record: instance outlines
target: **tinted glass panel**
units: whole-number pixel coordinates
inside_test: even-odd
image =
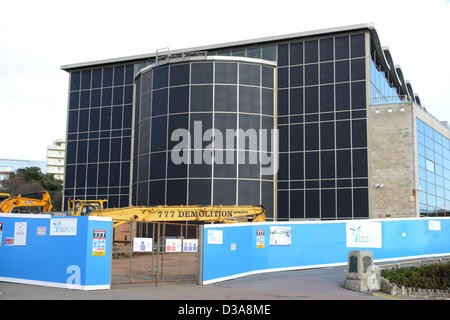
[[[350,146],[350,123],[347,121],[340,121],[336,122],[336,147],[339,148],[349,148]]]
[[[353,152],[353,176],[356,177],[367,177],[368,175],[367,151],[366,149],[365,149],[359,149],[351,151]]]
[[[368,217],[369,215],[368,202],[368,189],[364,188],[355,188],[353,191],[353,196],[354,214],[355,218],[358,217]]]
[[[306,41],[305,44],[305,63],[310,63],[317,62],[318,60],[318,42],[317,40],[313,40],[311,41]]]
[[[303,43],[301,42],[299,43],[291,43],[290,46],[290,65],[303,64]]]
[[[318,88],[316,87],[308,87],[306,88],[305,89],[305,113],[317,113],[318,111]]]
[[[337,177],[340,178],[350,178],[352,174],[351,169],[351,154],[350,150],[337,150],[336,153],[337,173]]]
[[[86,71],[82,71],[81,85],[81,89],[89,89],[91,84],[91,70],[84,70]]]
[[[191,68],[191,83],[194,84],[212,83],[213,81],[213,64],[211,63],[192,63]]]
[[[156,116],[160,115],[165,114],[167,113],[168,95],[168,89],[163,89],[161,90],[155,90],[153,91],[152,102],[152,116]]]
[[[215,179],[213,188],[214,198],[214,204],[232,205],[236,205],[236,180],[229,180]]]
[[[80,88],[80,72],[71,72],[70,75],[70,89],[71,91],[75,90],[79,90]]]
[[[338,189],[337,192],[337,214],[338,218],[351,217],[352,217],[352,190],[350,189]]]
[[[114,68],[114,86],[123,85],[124,81],[124,67],[122,66],[117,66],[115,67]]]
[[[213,93],[212,86],[210,85],[204,85],[200,86],[192,86],[191,89],[191,111],[211,111],[212,109],[213,99]]]
[[[317,152],[306,152],[305,155],[305,178],[308,179],[319,179],[319,153]]]
[[[332,85],[328,85],[326,86],[320,86],[320,111],[323,112],[334,111],[334,86]]]
[[[300,218],[300,219],[304,218],[304,191],[302,190],[294,190],[290,192],[290,219]]]
[[[290,67],[290,86],[292,87],[299,86],[303,86],[303,66],[293,66],[295,67]]]
[[[187,181],[185,180],[168,180],[167,183],[167,205],[175,205],[186,204]]]
[[[191,179],[189,182],[189,205],[211,205],[211,179]]]
[[[324,63],[320,64],[320,83],[332,83],[334,80],[334,66],[332,62],[328,63]]]
[[[305,85],[314,85],[318,83],[318,66],[317,64],[314,64],[310,65],[306,65],[305,68]]]
[[[305,150],[317,150],[319,147],[319,132],[318,123],[306,123],[305,126]]]
[[[180,87],[170,88],[169,110],[170,113],[173,113],[188,112],[189,106],[189,87],[187,86],[182,86]]]
[[[182,64],[178,65],[174,65],[170,67],[170,85],[173,86],[184,85],[189,83],[189,68],[190,68],[189,64]]]
[[[336,110],[346,110],[350,109],[350,88],[348,83],[344,83],[342,84],[336,84]]]
[[[343,36],[345,37],[336,37],[335,40],[335,58],[336,60],[341,59],[345,59],[349,57],[349,41],[348,36]]]
[[[260,89],[255,87],[239,86],[239,111],[242,112],[259,113],[260,111]]]
[[[260,181],[239,180],[238,185],[238,204],[241,205],[260,205]]]
[[[216,62],[215,77],[215,82],[218,83],[226,83],[233,84],[237,83],[237,64],[235,63],[222,63]]]
[[[286,44],[281,44],[283,45],[278,45],[278,66],[287,66],[288,64],[288,45]]]
[[[367,137],[366,124],[366,120],[353,120],[352,123],[352,143],[353,147],[366,147],[367,145]]]
[[[305,218],[319,218],[320,216],[319,190],[306,190],[305,193]]]
[[[320,138],[321,149],[334,149],[334,122],[325,122],[320,124]]]
[[[320,42],[320,59],[321,61],[325,61],[332,60],[334,52],[333,51],[333,38],[328,38],[330,39],[321,39]]]
[[[366,89],[365,82],[352,82],[352,91],[351,95],[352,101],[352,109],[362,109],[366,108]]]
[[[113,86],[112,85],[113,69],[112,67],[108,67],[103,69],[103,87]]]
[[[272,61],[276,61],[276,55],[277,47],[275,46],[268,46],[262,48],[262,57],[263,59]]]
[[[365,78],[365,59],[353,59],[351,62],[351,75],[352,81],[357,80],[364,80]]]
[[[166,66],[162,67],[161,67],[154,69],[153,74],[153,89],[157,89],[165,87],[169,86],[168,85],[168,67]]]
[[[365,36],[364,34],[360,34],[358,35],[351,35],[351,54],[352,58],[357,57],[361,57],[365,55]]]

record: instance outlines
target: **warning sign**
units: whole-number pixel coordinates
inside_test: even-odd
[[[93,256],[105,256],[106,246],[106,230],[94,230],[93,233]]]
[[[259,248],[264,248],[265,244],[265,230],[263,229],[257,229],[256,232],[256,247]]]
[[[181,239],[166,239],[166,247],[165,245],[166,252],[181,252],[182,248],[182,246]]]

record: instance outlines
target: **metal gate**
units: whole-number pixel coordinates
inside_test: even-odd
[[[114,228],[114,236],[113,255],[111,271],[111,285],[139,283],[153,283],[187,281],[196,283],[198,279],[199,241],[199,224],[161,222],[157,223],[133,222]]]

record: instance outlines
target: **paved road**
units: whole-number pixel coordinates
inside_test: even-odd
[[[115,285],[109,290],[84,291],[54,288],[0,282],[0,300],[33,300],[37,299],[52,300],[94,300],[98,299],[107,300],[196,300],[236,300],[240,299],[261,300],[316,300],[320,299],[347,300],[390,299],[385,295],[375,295],[354,292],[341,288],[346,276],[345,266],[315,269],[268,273],[244,277],[205,286],[199,286],[193,283],[173,283],[161,284],[157,287],[153,284]]]

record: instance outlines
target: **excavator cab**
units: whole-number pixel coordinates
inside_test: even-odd
[[[6,199],[10,198],[12,196],[8,193],[0,193],[0,202],[1,202]]]
[[[86,216],[95,211],[99,210],[104,209],[104,205],[107,201],[106,199],[98,200],[87,200],[69,199],[68,202],[68,212],[70,216]]]

